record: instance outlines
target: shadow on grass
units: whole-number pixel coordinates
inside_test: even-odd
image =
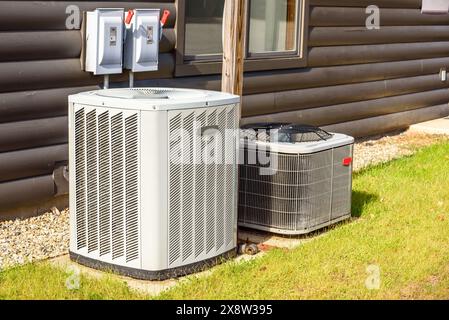
[[[372,202],[378,200],[378,195],[372,194],[366,192],[360,191],[353,191],[352,196],[352,217],[357,218],[359,218],[362,214],[367,205]]]

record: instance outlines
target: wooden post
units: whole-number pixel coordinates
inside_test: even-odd
[[[296,15],[297,9],[296,4],[296,0],[288,0],[287,3],[287,13],[286,22],[287,20],[286,37],[285,50],[294,50],[296,43]]]
[[[242,96],[243,92],[243,74],[244,52],[244,26],[245,0],[225,0],[223,26],[223,58],[222,81],[222,91]]]

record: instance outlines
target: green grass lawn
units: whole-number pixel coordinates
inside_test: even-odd
[[[94,279],[81,274],[79,278],[78,287],[70,278],[73,274],[61,268],[53,266],[48,263],[34,263],[6,270],[0,273],[0,299],[91,299],[95,300],[108,299],[143,299],[148,297],[130,290],[125,282],[117,280],[113,275],[107,274],[100,279]],[[68,289],[66,285],[67,280],[69,280],[69,286],[74,289]]]
[[[419,150],[416,155],[364,170],[354,176],[353,211],[354,219],[323,232],[318,237],[293,250],[277,249],[271,251],[261,258],[245,262],[229,262],[215,268],[210,275],[199,277],[191,276],[157,298],[164,299],[386,299],[449,298],[449,141]],[[100,280],[82,278],[80,290],[66,290],[65,285],[66,273],[46,264],[35,264],[8,270],[0,274],[0,298],[122,298],[124,299],[145,297],[128,290],[126,285],[110,276]],[[380,289],[370,291],[365,284],[368,276],[367,269],[369,265],[380,269]]]

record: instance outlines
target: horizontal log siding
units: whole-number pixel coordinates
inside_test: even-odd
[[[52,175],[42,175],[39,176],[5,182],[0,183],[0,202],[2,206],[2,210],[16,206],[23,206],[30,203],[43,202],[54,196],[55,190]],[[1,218],[1,211],[0,212],[0,220]]]
[[[69,15],[65,13],[68,5],[75,5],[79,7],[81,11],[89,11],[98,8],[124,8],[125,10],[133,8],[158,8],[162,10],[170,10],[171,14],[167,22],[165,27],[172,28],[175,26],[176,16],[176,10],[174,0],[158,1],[140,1],[0,1],[0,30],[7,31],[57,30],[66,30],[66,19]]]
[[[68,148],[68,144],[59,144],[50,146],[9,152],[4,152],[0,154],[0,163],[2,164],[0,167],[0,182],[41,175],[51,174],[53,171],[55,163],[67,160]]]
[[[364,101],[352,102],[329,106],[305,109],[257,116],[244,118],[243,123],[245,124],[253,122],[268,122],[279,121],[284,122],[307,123],[312,125],[321,126],[328,125],[334,123],[344,122],[394,113],[438,105],[449,102],[449,89],[444,89],[440,89],[421,92],[389,97],[384,97],[376,99]]]
[[[326,126],[322,127],[326,130],[336,132],[345,132],[356,137],[360,132],[364,132],[364,135],[372,135],[380,133],[404,128],[413,123],[417,123],[443,117],[449,115],[449,107],[447,103],[435,106],[397,113],[347,122]]]
[[[0,62],[15,61],[39,60],[60,59],[71,59],[69,58],[79,59],[81,51],[81,33],[77,30],[64,31],[60,30],[56,31],[42,31],[0,32]],[[160,52],[163,54],[172,52],[174,50],[176,39],[175,31],[172,27],[171,29],[164,29],[160,45]]]
[[[36,61],[6,62],[0,63],[0,70],[2,71],[0,77],[0,93],[4,92],[8,92],[65,87],[81,86],[99,84],[103,82],[103,78],[81,70],[79,58],[73,59],[41,60]],[[159,56],[159,70],[154,72],[136,73],[136,79],[166,78],[172,76],[174,69],[174,53],[166,53]],[[129,74],[125,71],[124,73],[110,76],[111,81],[126,81]]]
[[[366,15],[366,7],[325,7],[315,6],[311,8],[309,25],[315,27],[324,27],[328,26],[332,27],[343,26],[345,27],[350,26],[365,27]],[[449,21],[446,15],[422,15],[419,9],[395,8],[387,8],[383,7],[381,10],[381,26],[410,26],[433,25],[449,25]]]

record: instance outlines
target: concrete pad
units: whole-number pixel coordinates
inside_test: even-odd
[[[172,287],[176,285],[180,280],[172,279],[164,281],[149,281],[139,280],[131,278],[110,273],[106,273],[102,271],[94,269],[81,265],[70,260],[69,255],[65,255],[49,260],[50,263],[60,268],[66,269],[70,269],[74,268],[78,270],[82,273],[90,277],[98,279],[103,277],[108,276],[115,278],[118,280],[126,282],[126,283],[130,289],[139,291],[147,294],[151,296],[155,296]]]
[[[313,240],[319,237],[324,235],[326,228],[312,233],[310,235],[292,236],[286,236],[278,235],[271,233],[257,230],[247,229],[240,228],[238,234],[239,242],[244,243],[256,243],[261,250],[272,248],[279,248],[292,249],[297,247],[305,243]]]
[[[79,270],[80,273],[95,279],[100,279],[107,276],[126,283],[131,290],[135,290],[151,296],[156,296],[184,281],[189,281],[196,278],[206,277],[212,274],[219,265],[215,266],[203,271],[182,277],[161,281],[140,280],[91,268],[77,263],[69,259],[69,255],[64,255],[55,258],[49,259],[49,263],[59,268],[66,270],[68,273],[74,270]],[[263,256],[266,252],[260,252],[257,254],[252,256],[246,255],[238,255],[233,261],[236,263],[243,263]]]
[[[437,119],[421,123],[420,123],[410,126],[410,130],[412,131],[430,134],[449,135],[449,117],[438,119]]]

